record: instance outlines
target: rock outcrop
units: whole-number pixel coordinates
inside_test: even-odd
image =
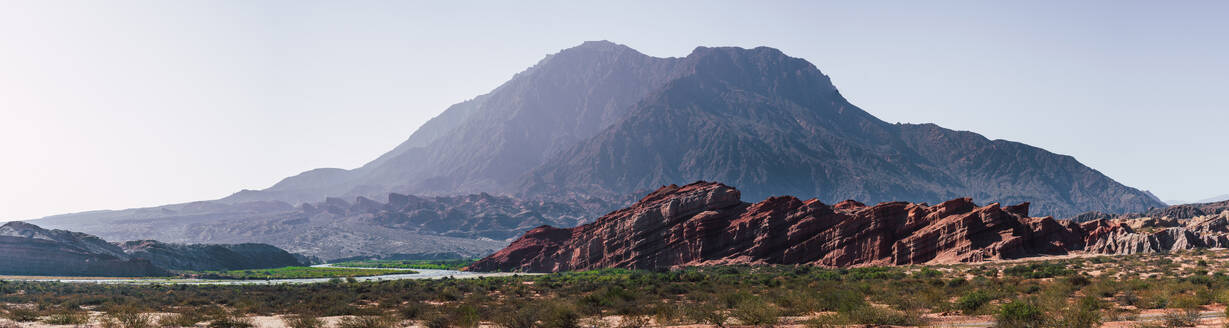
[[[9,222],[0,227],[0,274],[7,275],[91,276],[146,276],[169,275],[167,271],[158,268],[149,261],[130,257],[120,248],[92,235],[61,230],[47,230],[34,225],[22,222]]]
[[[308,265],[294,255],[272,245],[251,243],[241,244],[171,244],[150,240],[124,242],[119,246],[131,257],[149,261],[158,267],[169,270],[189,270],[200,271],[256,269]]]
[[[972,262],[1077,253],[1126,254],[1229,246],[1229,212],[1187,220],[1181,226],[1165,227],[1178,221],[1150,220],[1139,222],[1100,219],[1081,223],[1044,217],[1029,217],[1029,204],[977,206],[970,198],[957,198],[936,205],[890,202],[869,206],[851,200],[829,205],[814,199],[802,200],[792,197],[772,197],[755,204],[741,202],[739,190],[719,183],[699,182],[680,187],[673,185],[660,188],[628,208],[612,212],[591,223],[568,229],[544,226],[533,229],[506,248],[470,266],[469,270],[547,272],[609,268],[655,269],[683,266],[729,264],[801,264],[837,267],[872,265],[900,265]]]
[[[46,229],[26,222],[9,222],[0,227],[0,275],[69,276],[167,276],[172,274],[171,270],[229,270],[270,268],[308,264],[298,257],[274,246],[263,244],[169,244],[151,240],[133,241],[117,244],[110,243],[96,236],[78,232]]]
[[[673,185],[660,188],[630,207],[610,213],[589,224],[567,229],[544,226],[532,230],[506,248],[472,265],[469,270],[549,272],[617,267],[622,268],[651,269],[680,266],[726,264],[810,264],[828,266],[889,265],[970,262],[1048,254],[1064,254],[1083,248],[1085,232],[1081,226],[1067,221],[1027,217],[1028,203],[1003,208],[997,204],[978,206],[965,197],[934,205],[892,202],[869,206],[850,201],[827,205],[815,199],[803,200],[792,197],[772,197],[755,204],[741,202],[739,190],[719,183],[698,182],[681,187]]]

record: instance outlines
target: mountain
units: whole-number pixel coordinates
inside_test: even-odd
[[[1228,200],[1229,200],[1229,194],[1223,194],[1225,195],[1221,195],[1204,199],[1194,202],[1197,203],[1207,203],[1222,202]]]
[[[272,245],[251,243],[241,244],[170,244],[152,240],[122,242],[119,246],[132,257],[147,260],[157,267],[169,270],[183,270],[206,271],[257,269],[308,265],[294,255]]]
[[[1229,211],[1229,200],[1204,203],[1192,203],[1156,208],[1151,208],[1145,211],[1119,214],[1111,214],[1098,211],[1092,211],[1079,214],[1070,218],[1071,219],[1078,222],[1089,221],[1097,219],[1130,219],[1149,218],[1158,219],[1181,220],[1191,219],[1201,216],[1214,215]]]
[[[267,243],[297,253],[329,260],[342,258],[399,256],[409,258],[447,253],[460,257],[483,256],[506,245],[507,240],[539,225],[575,226],[596,215],[599,210],[615,206],[595,200],[562,202],[520,199],[483,193],[470,195],[422,197],[392,193],[382,202],[359,196],[350,200],[330,197],[321,202],[306,203],[296,206],[277,201],[261,201],[230,204],[213,201],[166,206],[159,208],[56,216],[38,220],[44,226],[80,229],[114,240],[152,239],[176,243]]]
[[[97,276],[156,276],[169,274],[164,270],[156,267],[147,260],[132,258],[120,248],[92,235],[61,230],[47,230],[34,225],[22,222],[9,222],[0,227],[0,274],[9,275]]]
[[[672,58],[656,58],[644,55],[628,47],[607,42],[588,42],[547,57],[489,93],[452,106],[422,126],[398,147],[355,170],[317,169],[284,180],[265,190],[240,192],[223,200],[234,202],[257,200],[279,200],[291,202],[317,201],[328,196],[377,196],[391,191],[415,194],[453,194],[513,191],[518,178],[530,170],[542,164],[554,154],[592,136],[625,116],[635,102],[679,74],[675,68],[680,61]]]
[[[830,206],[816,199],[802,200],[791,196],[771,197],[753,204],[740,201],[740,191],[723,184],[703,181],[680,187],[675,185],[661,187],[627,208],[615,211],[587,224],[572,228],[537,227],[502,250],[467,267],[472,271],[494,271],[556,272],[607,268],[660,269],[684,266],[747,264],[799,264],[841,267],[868,265],[899,265],[971,262],[1073,253],[1130,254],[1228,246],[1229,242],[1229,211],[1215,216],[1202,216],[1150,232],[1138,232],[1134,221],[1095,220],[1087,223],[1028,216],[1030,204],[977,206],[968,198],[960,198],[933,205],[890,201],[871,206],[848,200]]]
[[[1145,211],[1165,205],[1148,193],[1121,184],[1070,157],[1016,142],[988,139],[973,132],[948,130],[933,124],[890,124],[847,102],[828,77],[811,63],[770,48],[699,47],[686,57],[656,58],[612,42],[591,41],[549,56],[488,93],[452,106],[411,134],[401,145],[357,169],[314,169],[283,180],[265,190],[244,190],[219,200],[129,210],[81,213],[44,219],[39,223],[98,234],[113,239],[155,239],[174,242],[265,242],[297,252],[331,258],[409,253],[481,254],[504,246],[503,239],[520,234],[528,221],[489,230],[481,217],[451,216],[445,226],[467,227],[442,232],[402,218],[373,219],[376,213],[312,215],[302,204],[315,204],[328,199],[382,202],[390,195],[447,196],[491,194],[526,202],[539,201],[575,206],[568,214],[590,218],[633,202],[635,196],[662,185],[699,180],[723,181],[740,186],[749,199],[763,199],[775,193],[800,195],[828,202],[850,199],[871,203],[890,201],[935,202],[964,197],[1003,203],[1030,202],[1035,213],[1064,217],[1091,210],[1113,213]]]
[[[848,102],[824,74],[809,62],[766,47],[750,49],[700,47],[684,58],[654,58],[610,42],[588,42],[551,56],[489,93],[453,106],[430,121],[392,151],[355,170],[319,169],[283,180],[267,190],[238,192],[227,201],[271,200],[316,201],[327,196],[355,196],[392,191],[416,194],[495,192],[533,198],[578,195],[616,198],[679,181],[716,180],[738,184],[750,198],[763,198],[774,192],[816,196],[829,201],[852,199],[873,202],[897,200],[936,201],[967,196],[1001,202],[1031,202],[1036,212],[1064,217],[1088,210],[1115,212],[1140,211],[1165,205],[1150,194],[1122,185],[1072,158],[1015,142],[987,139],[973,132],[953,131],[931,124],[888,124]]]
[[[262,244],[204,244],[198,245],[168,244],[152,240],[132,241],[119,244],[112,244],[94,235],[57,229],[49,230],[26,222],[9,222],[0,227],[0,274],[58,276],[164,276],[172,274],[167,270],[229,270],[254,269],[304,265],[296,256],[273,246]]]

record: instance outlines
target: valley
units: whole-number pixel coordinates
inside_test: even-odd
[[[381,327],[407,326],[518,327],[518,322],[606,327],[693,326],[767,326],[826,327],[863,324],[908,326],[971,327],[1026,325],[1037,327],[1136,326],[1220,326],[1229,296],[1229,250],[1215,249],[1120,256],[1074,256],[968,264],[918,265],[884,267],[829,268],[788,265],[727,265],[679,268],[663,271],[609,269],[536,275],[508,275],[469,279],[358,281],[333,280],[315,284],[210,286],[126,285],[5,280],[0,286],[4,320],[38,328],[69,315],[80,315],[83,324],[113,320],[144,320],[149,324],[169,325],[172,319],[205,325],[232,321],[265,327],[291,327],[295,318],[310,318],[338,326],[347,321],[363,320]]]

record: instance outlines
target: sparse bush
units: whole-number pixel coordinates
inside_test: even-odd
[[[690,306],[686,310],[686,315],[693,321],[697,323],[712,325],[720,328],[724,328],[725,324],[729,317],[721,308],[707,304],[698,304]]]
[[[997,327],[1014,328],[1035,328],[1043,326],[1045,319],[1043,312],[1036,306],[1030,303],[1017,300],[1002,305],[996,315],[996,321]]]
[[[545,312],[541,317],[541,328],[579,328],[580,314],[573,308],[563,304],[557,303],[548,307]]]
[[[441,315],[437,315],[428,316],[424,321],[423,325],[428,328],[448,328],[452,326],[452,322],[448,316]],[[341,327],[340,324],[338,328],[354,328],[352,327]]]
[[[255,327],[251,318],[250,318],[233,313],[224,313],[213,317],[208,326],[209,328],[249,328]]]
[[[324,327],[324,322],[315,316],[299,314],[301,315],[292,315],[281,318],[286,327],[294,328],[320,328]]]
[[[190,327],[194,326],[198,323],[204,321],[205,318],[197,312],[193,311],[194,312],[180,313],[173,313],[161,316],[157,321],[157,325],[160,327]]]
[[[17,322],[30,322],[37,321],[40,315],[38,310],[34,307],[30,306],[8,306],[4,308],[4,318]]]
[[[956,309],[967,315],[970,315],[975,313],[985,305],[994,299],[984,292],[979,291],[975,291],[964,295],[957,300],[955,304]]]
[[[533,328],[536,324],[537,320],[537,312],[533,308],[522,306],[512,306],[511,308],[503,309],[500,314],[496,315],[493,321],[496,326],[504,328]]]
[[[89,321],[89,314],[82,311],[63,311],[61,312],[53,313],[42,322],[53,325],[86,325]]]
[[[846,323],[880,325],[909,326],[920,326],[925,324],[924,319],[919,315],[912,313],[885,308],[870,306],[865,306],[848,312],[840,313],[844,316]]]
[[[622,317],[617,327],[620,328],[646,328],[651,326],[651,320],[649,316],[643,315],[628,315]]]
[[[396,326],[397,320],[384,316],[353,316],[343,318],[338,321],[337,326],[339,328],[392,328]]]
[[[745,325],[758,326],[770,326],[774,325],[779,321],[780,311],[772,305],[765,302],[757,298],[752,298],[744,301],[734,309],[732,315],[740,322]]]
[[[1194,327],[1198,325],[1200,315],[1198,310],[1192,309],[1187,309],[1180,311],[1172,311],[1164,314],[1161,319],[1166,327]]]

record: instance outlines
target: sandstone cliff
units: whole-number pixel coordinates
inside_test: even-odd
[[[1125,254],[1229,246],[1229,212],[1184,221],[1181,226],[1165,227],[1170,221],[1139,222],[1101,219],[1082,223],[1045,217],[1028,217],[1029,204],[976,206],[969,197],[954,199],[936,205],[890,202],[869,206],[851,200],[829,205],[814,199],[802,200],[792,197],[772,197],[755,204],[741,202],[739,190],[719,183],[699,182],[680,187],[673,185],[660,188],[628,208],[612,212],[591,223],[568,229],[544,226],[533,229],[504,249],[472,265],[469,270],[548,272],[610,268],[655,269],[682,266],[726,264],[802,264],[828,266],[897,265],[971,262],[1076,253]]]
[[[977,206],[968,198],[955,199],[936,205],[891,202],[868,206],[852,201],[828,205],[813,199],[804,201],[793,197],[772,197],[755,204],[741,202],[739,190],[719,183],[699,182],[680,187],[672,185],[657,190],[630,207],[610,213],[592,223],[569,229],[544,226],[532,230],[506,248],[472,265],[470,270],[551,272],[616,267],[646,269],[693,265],[730,264],[808,264],[834,266],[969,262],[1047,254],[1063,254],[1083,247],[1085,232],[1081,226],[1067,221],[1027,217],[1028,203],[1003,208],[997,204]]]

